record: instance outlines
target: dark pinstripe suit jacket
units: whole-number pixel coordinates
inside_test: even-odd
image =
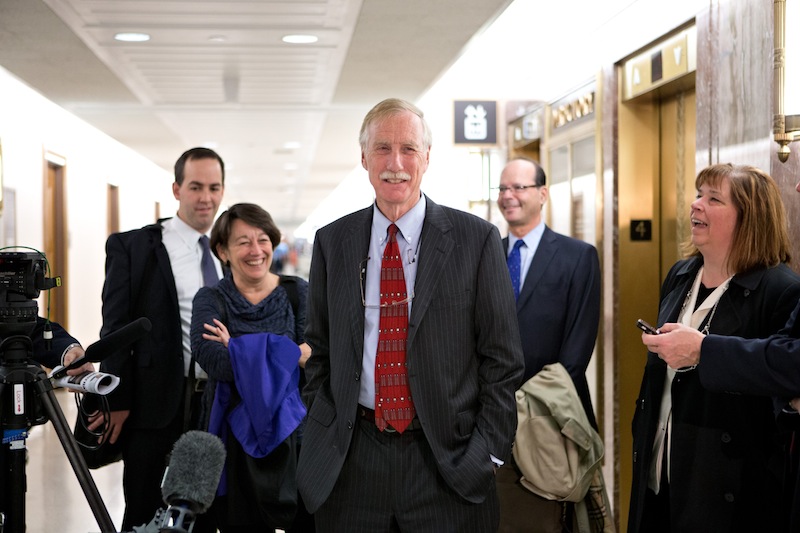
[[[506,460],[517,424],[514,393],[522,377],[523,365],[513,294],[497,229],[489,223],[467,213],[440,206],[428,199],[422,233],[407,347],[410,385],[418,416],[440,472],[447,484],[468,502],[482,502],[493,483],[493,469],[489,454]],[[306,339],[313,351],[306,367],[308,382],[303,395],[309,410],[298,469],[298,485],[308,509],[313,513],[328,497],[341,471],[356,425],[364,333],[364,312],[360,292],[359,265],[368,252],[373,207],[349,215],[317,231],[309,279],[309,297]]]

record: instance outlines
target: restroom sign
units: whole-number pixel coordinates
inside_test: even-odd
[[[454,144],[469,144],[492,145],[497,143],[497,114],[495,101],[454,101]]]

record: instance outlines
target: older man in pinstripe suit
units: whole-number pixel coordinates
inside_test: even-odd
[[[316,236],[309,280],[309,300],[306,338],[313,350],[305,370],[309,381],[303,393],[309,410],[298,471],[298,486],[310,511],[315,512],[318,532],[437,531],[495,531],[500,517],[493,470],[508,457],[516,425],[514,392],[520,384],[523,366],[512,290],[497,228],[477,217],[438,205],[420,193],[421,179],[428,166],[431,134],[420,110],[406,101],[391,99],[377,104],[365,117],[361,132],[362,161],[376,194],[375,204],[320,229]],[[388,410],[381,380],[376,370],[382,309],[400,304],[408,314],[403,370],[396,381],[408,384],[411,406],[402,409],[414,418],[398,422]],[[396,301],[380,299],[381,263],[386,261],[384,247],[396,239],[406,289]]]

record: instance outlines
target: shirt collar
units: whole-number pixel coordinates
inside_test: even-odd
[[[426,196],[422,194],[420,199],[410,210],[394,223],[399,229],[403,239],[412,247],[415,247],[419,241],[426,211]],[[372,235],[379,236],[379,244],[383,245],[388,237],[388,227],[392,222],[382,213],[374,203],[373,208]]]
[[[525,242],[526,247],[530,249],[534,248],[534,245],[540,241],[545,229],[545,223],[542,221],[524,236],[520,239],[509,233],[508,250],[512,249],[518,239]]]
[[[190,226],[176,215],[164,221],[162,225],[166,229],[173,232],[184,242],[186,246],[193,247],[197,245],[200,236],[205,234],[199,232]]]
[[[170,225],[173,230],[186,240],[197,240],[203,234],[190,226],[177,215],[168,219],[163,223],[166,225]],[[204,234],[208,236],[210,232]]]

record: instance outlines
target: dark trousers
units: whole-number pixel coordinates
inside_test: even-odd
[[[649,533],[671,533],[670,513],[669,484],[663,481],[658,495],[649,488],[646,489],[641,531],[645,531]]]
[[[574,504],[549,500],[531,492],[520,483],[521,474],[514,463],[513,456],[497,472],[497,489],[500,505],[500,520],[499,533],[557,533],[577,531],[573,526],[574,512]]]
[[[180,435],[182,425],[177,421],[165,428],[155,430],[126,427],[127,437],[123,449],[124,470],[123,475],[123,486],[126,504],[122,530],[130,530],[134,527],[149,523],[158,509],[164,507],[160,486],[167,464],[167,458],[174,443]]]
[[[301,496],[298,491],[297,498],[298,498],[296,515],[290,527],[286,529],[286,533],[315,533],[316,531],[314,515],[308,512]],[[298,444],[297,449],[298,459],[299,456],[301,445]]]
[[[446,483],[438,472],[434,456],[421,429],[407,430],[403,434],[378,431],[373,421],[360,419],[348,455],[336,484],[329,498],[315,514],[317,532],[356,533],[406,532],[412,533],[433,532],[442,533],[495,532],[498,524],[499,511],[494,483],[490,485],[485,501],[479,504],[472,504],[459,497]]]

